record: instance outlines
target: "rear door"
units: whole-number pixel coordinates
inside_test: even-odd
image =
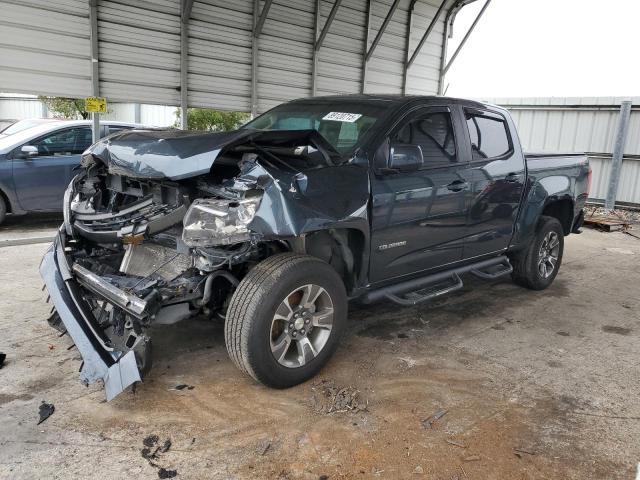
[[[462,256],[469,200],[468,156],[460,152],[457,138],[466,133],[461,120],[445,107],[422,107],[408,114],[393,128],[376,153],[371,178],[373,200],[370,278],[373,283],[438,267],[461,260]],[[391,144],[420,145],[424,158],[424,164],[414,171],[406,172],[386,171]]]
[[[472,191],[472,199],[469,209],[467,237],[464,248],[464,258],[471,258],[500,251],[508,247],[513,231],[526,177],[523,155],[514,145],[517,141],[515,133],[504,115],[497,111],[468,108],[463,108],[466,130],[465,141],[469,142],[470,179]]]
[[[35,156],[26,156],[21,151],[22,145],[15,149],[12,155],[13,180],[17,198],[22,208],[28,211],[61,211],[64,192],[74,174],[73,170],[80,162],[82,152],[90,146],[92,137],[91,130],[88,126],[61,129],[24,144],[35,146],[39,153]]]

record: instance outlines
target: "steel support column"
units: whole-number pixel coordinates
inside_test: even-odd
[[[317,73],[318,55],[327,34],[341,4],[342,0],[335,0],[328,17],[320,33],[320,35],[315,38],[312,63],[312,96],[315,96],[317,87]],[[320,16],[320,8],[321,2],[318,0],[316,3],[316,27],[315,31],[319,30]]]
[[[193,0],[182,0],[181,11],[180,34],[180,123],[180,128],[184,130],[188,129],[188,59],[189,33],[188,29],[190,16],[193,4]]]
[[[632,102],[630,101],[623,101],[621,104],[612,157],[612,162],[609,180],[608,188],[605,201],[605,210],[609,211],[614,209],[620,176],[629,124]]]
[[[97,0],[89,0],[90,40],[91,68],[91,95],[97,98],[100,94],[99,75],[99,52],[98,31],[97,8]],[[99,113],[94,112],[92,115],[92,139],[95,144],[100,138],[100,128]]]
[[[273,0],[266,0],[261,12],[260,9],[260,0],[254,0],[253,9],[253,24],[252,47],[251,81],[251,117],[254,118],[258,113],[258,101],[259,53],[259,38]]]
[[[486,0],[486,1],[462,40],[460,44],[454,53],[451,58],[445,66],[441,73],[442,77],[444,77],[448,71],[465,44],[478,23],[488,6],[491,2],[491,0]]]
[[[445,18],[441,50],[438,85],[438,94],[442,96],[444,87],[444,78],[443,71],[446,65],[446,61],[448,50],[448,41],[453,35],[453,26],[457,13],[465,6],[478,0],[455,0],[451,7],[447,10],[447,14]]]
[[[368,63],[366,58],[369,45],[370,36],[371,28],[370,30],[372,11],[372,0],[367,0],[367,13],[365,31],[365,38],[362,56],[362,65],[361,72],[362,70],[361,85],[361,93],[365,93],[368,70]]]
[[[314,37],[312,57],[311,88],[311,96],[316,96],[317,84],[318,57],[318,53],[315,47],[318,37],[320,31],[320,27],[321,7],[322,0],[316,0],[315,4],[314,23]]]
[[[403,75],[402,94],[406,96],[408,66],[409,54],[411,46],[411,40],[413,33],[413,26],[415,6],[417,0],[412,0],[410,5],[408,22],[407,31],[405,42],[404,62],[403,71]]]

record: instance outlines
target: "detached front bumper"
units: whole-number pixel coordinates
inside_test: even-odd
[[[87,385],[100,380],[104,382],[107,401],[111,400],[129,386],[141,379],[134,352],[123,353],[114,349],[99,327],[89,305],[83,298],[81,288],[73,274],[64,252],[64,235],[61,230],[45,255],[40,266],[40,274],[44,281],[51,299],[67,331],[81,354],[83,361],[80,376],[82,382]]]

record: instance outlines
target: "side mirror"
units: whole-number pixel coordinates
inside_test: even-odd
[[[37,156],[39,152],[37,147],[32,145],[25,145],[21,147],[21,151],[26,157],[30,157]]]
[[[420,169],[422,166],[424,161],[421,147],[417,145],[401,144],[392,144],[390,148],[389,164],[389,168],[400,171],[412,171]]]

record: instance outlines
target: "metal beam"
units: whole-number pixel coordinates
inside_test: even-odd
[[[321,47],[323,43],[331,25],[337,13],[339,7],[342,1],[343,0],[335,0],[329,15],[321,32],[319,37],[315,43],[314,49],[317,53]]]
[[[378,44],[393,16],[401,0],[395,0],[391,7],[384,20],[383,23],[366,55],[365,59],[368,63]]]
[[[253,118],[257,115],[258,107],[258,91],[257,87],[258,77],[259,42],[259,36],[252,35],[252,52],[251,75],[251,117]],[[253,5],[253,20],[254,32],[260,15],[260,0],[254,0]]]
[[[312,55],[312,78],[311,95],[316,96],[317,86],[318,55],[318,50],[315,49],[315,45],[317,41],[320,30],[320,22],[321,4],[322,0],[315,0],[314,27],[314,47]]]
[[[184,19],[189,20],[191,16],[191,13],[193,5],[193,0],[184,0],[182,6],[181,17]]]
[[[441,3],[434,16],[416,48],[405,66],[405,70],[408,70],[412,65],[416,59],[427,40],[430,36],[441,15],[448,0],[443,0]],[[415,5],[415,2],[411,5]],[[413,10],[410,12],[413,13]]]
[[[491,2],[491,0],[486,0],[486,1],[467,32],[463,38],[460,44],[454,53],[451,58],[442,71],[441,75],[444,77],[453,63],[468,39],[475,28],[480,19]]]
[[[607,193],[605,201],[605,210],[610,211],[615,208],[615,204],[622,165],[631,111],[632,101],[621,101],[620,112],[612,156],[612,162]]]
[[[272,0],[266,0],[264,5],[257,21],[255,24],[253,33],[254,37],[259,37],[261,33],[269,11],[272,4]]]
[[[409,53],[411,46],[411,40],[413,33],[413,25],[415,6],[418,0],[412,0],[410,6],[409,11],[409,15],[407,32],[405,42],[404,62],[403,69],[403,75],[402,94],[406,95],[407,84],[408,76],[408,68],[407,64],[409,57]]]
[[[445,67],[448,49],[448,44],[449,40],[453,35],[453,26],[457,13],[465,6],[478,0],[456,0],[447,11],[444,23],[444,28],[442,38],[438,84],[438,94],[443,95],[444,78],[443,71]]]
[[[91,86],[92,96],[98,97],[100,93],[99,76],[99,48],[98,31],[97,8],[97,0],[89,0],[90,40],[91,68]],[[99,113],[94,112],[92,115],[92,139],[95,144],[100,138],[100,130]]]
[[[365,40],[363,48],[362,59],[362,66],[361,93],[365,93],[368,70],[368,62],[366,57],[367,53],[371,30],[370,27],[371,23],[372,9],[372,0],[367,0],[367,14],[365,30]]]
[[[180,108],[181,112],[180,121],[180,128],[184,130],[188,129],[188,47],[189,43],[188,28],[192,5],[192,0],[182,0],[180,31]]]

